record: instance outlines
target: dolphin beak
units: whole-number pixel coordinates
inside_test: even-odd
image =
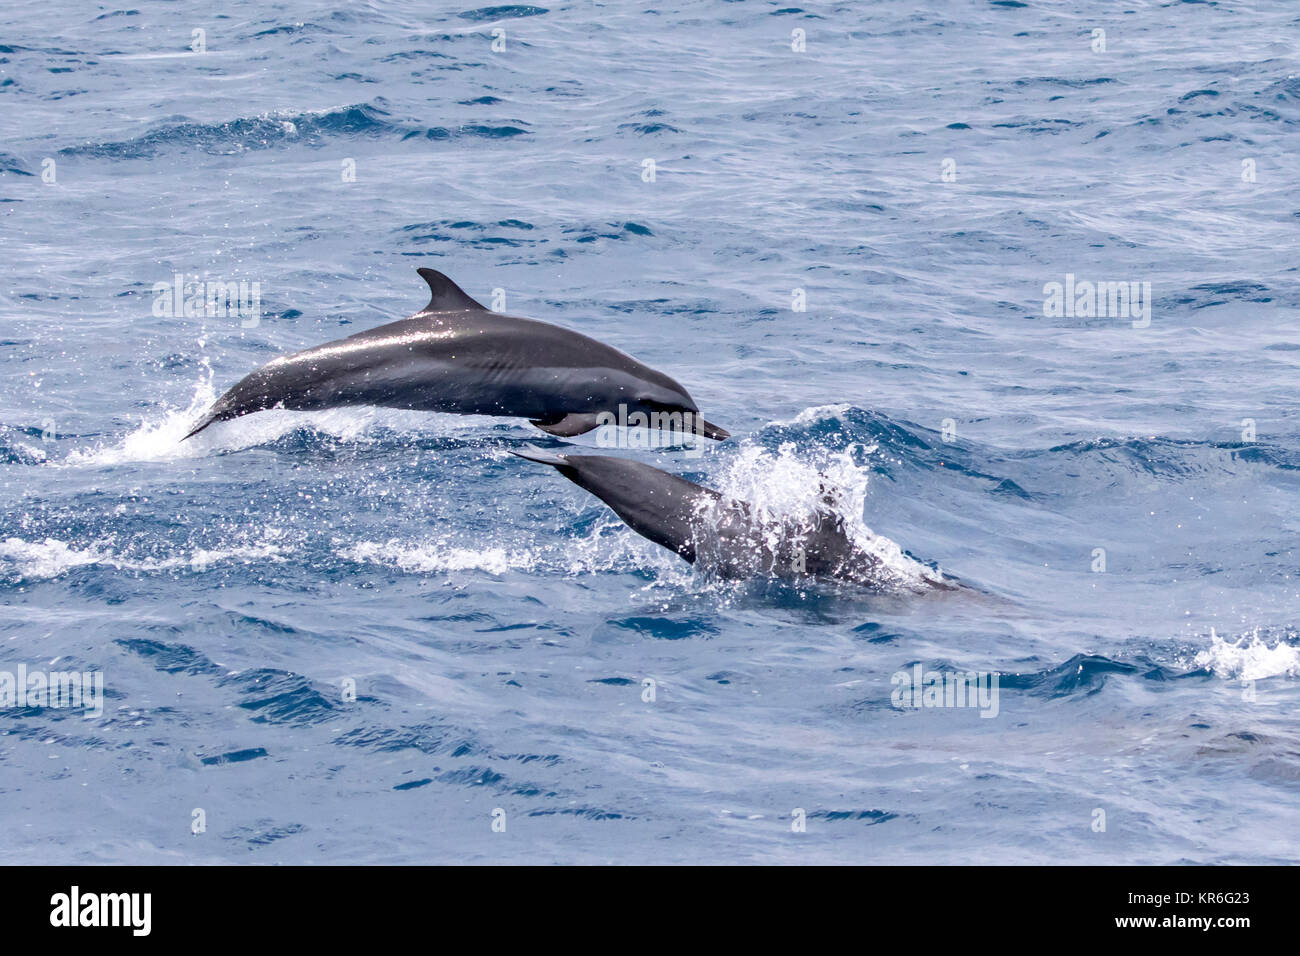
[[[724,429],[707,421],[704,418],[697,416],[695,420],[697,433],[705,437],[719,441],[727,439],[731,437],[731,433]]]
[[[201,421],[185,435],[181,438],[182,441],[186,440],[204,430],[212,421],[206,420]]]

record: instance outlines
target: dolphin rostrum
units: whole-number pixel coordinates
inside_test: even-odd
[[[531,446],[510,452],[518,457],[555,467],[562,475],[604,501],[632,530],[721,578],[735,580],[764,575],[792,580],[816,578],[846,581],[880,591],[958,590],[958,585],[920,564],[915,574],[905,574],[853,540],[836,505],[835,494],[824,487],[819,507],[807,521],[761,515],[750,505],[640,462],[621,457],[557,454]]]
[[[489,311],[436,269],[420,268],[418,272],[431,288],[430,304],[413,316],[276,359],[234,384],[184,437],[188,438],[214,423],[273,408],[316,410],[355,405],[468,414],[525,417],[545,432],[564,437],[579,435],[607,422],[645,421],[649,426],[690,432],[720,441],[730,434],[702,418],[691,395],[673,378],[583,334],[544,322]]]

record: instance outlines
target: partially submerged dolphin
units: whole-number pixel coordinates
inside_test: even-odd
[[[833,494],[824,490],[821,505],[807,523],[787,518],[763,518],[748,504],[653,467],[622,457],[558,454],[531,447],[511,453],[519,457],[555,467],[562,475],[603,500],[632,530],[722,578],[735,580],[764,575],[787,579],[818,578],[845,581],[882,591],[958,590],[959,585],[918,564],[918,573],[908,576],[853,540],[835,506]]]
[[[441,272],[423,267],[417,271],[432,289],[430,303],[414,316],[276,359],[234,384],[184,437],[188,438],[214,423],[273,408],[316,410],[352,405],[369,405],[413,410],[524,417],[548,433],[566,438],[586,432],[607,421],[625,422],[632,413],[641,412],[650,426],[691,432],[718,440],[730,437],[727,431],[704,420],[689,393],[677,381],[590,337],[552,324],[488,311]]]

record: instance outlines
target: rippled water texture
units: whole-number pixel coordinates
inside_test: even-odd
[[[1300,103],[1293,4],[989,2],[564,4],[475,8],[425,4],[179,3],[95,10],[14,0],[0,11],[0,670],[101,672],[104,714],[15,701],[0,710],[0,798],[6,862],[1284,862],[1300,849],[1300,638],[1295,546],[1300,499],[1295,164]],[[526,443],[565,448],[523,422],[364,409],[261,413],[178,440],[216,394],[273,357],[409,315],[427,301],[420,265],[441,269],[479,299],[596,336],[675,376],[734,438],[694,458],[680,446],[622,451],[777,512],[803,509],[826,477],[842,490],[858,533],[901,569],[924,563],[971,586],[957,596],[870,595],[842,585],[718,584],[641,537],[558,473],[507,454]],[[153,288],[176,275],[260,284],[260,319],[160,313]],[[890,695],[919,671],[998,674],[996,717],[987,708],[897,707]],[[1057,314],[1044,306],[1047,284],[1086,281],[1149,283],[1149,316]]]

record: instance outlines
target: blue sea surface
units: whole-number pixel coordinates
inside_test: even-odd
[[[69,4],[8,0],[0,25],[0,670],[101,673],[104,713],[0,698],[0,860],[10,863],[1280,863],[1300,859],[1300,601],[1295,544],[1300,521],[1299,85],[1295,4],[983,2],[560,2],[475,8],[463,2]],[[562,442],[520,421],[361,408],[256,414],[180,439],[217,394],[274,357],[410,315],[428,301],[416,267],[438,268],[478,299],[599,338],[674,376],[733,438],[695,455],[682,445],[618,451],[778,512],[798,512],[823,480],[841,488],[859,534],[903,574],[923,563],[970,586],[957,594],[872,593],[841,584],[719,583],[629,530],[596,498],[510,449],[598,450],[591,435]],[[996,674],[996,709],[901,704],[900,674]],[[187,280],[258,283],[257,317],[176,313],[154,287]],[[1146,317],[1051,309],[1046,288],[1068,282],[1131,282],[1150,290]]]

